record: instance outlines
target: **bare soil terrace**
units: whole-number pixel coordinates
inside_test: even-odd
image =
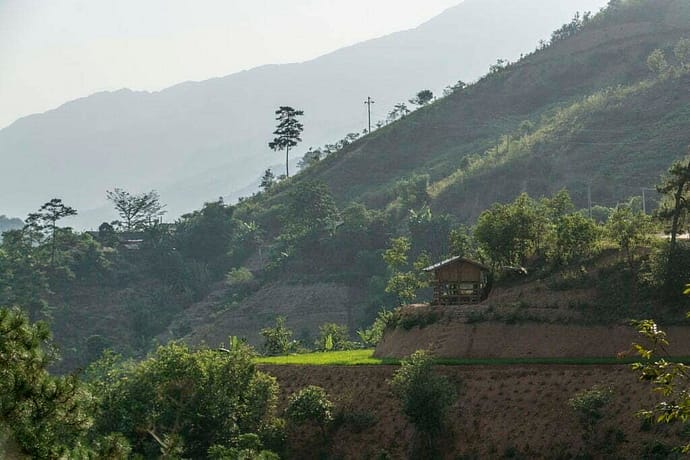
[[[641,458],[646,446],[658,441],[676,445],[680,443],[682,427],[647,427],[633,415],[639,409],[655,402],[649,384],[639,381],[627,365],[540,365],[474,366],[438,366],[438,372],[448,376],[458,387],[459,397],[451,412],[449,422],[450,432],[442,441],[444,458],[571,458],[583,448],[582,429],[567,401],[577,392],[601,384],[613,389],[614,395],[597,430],[600,436],[609,436],[608,444],[613,450],[600,458]],[[389,380],[398,366],[288,366],[262,365],[261,369],[276,377],[281,387],[281,404],[283,408],[289,395],[308,385],[319,385],[326,389],[339,410],[371,419],[372,426],[359,430],[347,423],[330,432],[330,443],[323,448],[317,430],[303,430],[289,447],[289,458],[313,458],[374,459],[386,452],[391,459],[410,458],[415,431],[402,414],[399,403],[390,392]]]

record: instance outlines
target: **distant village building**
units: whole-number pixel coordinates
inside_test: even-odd
[[[122,232],[117,232],[110,224],[104,223],[100,226],[98,231],[87,231],[87,233],[102,244],[111,247],[125,248],[125,250],[132,251],[140,250],[145,240],[146,234],[140,231]]]
[[[487,297],[490,289],[489,280],[490,269],[481,263],[461,257],[454,257],[434,265],[424,268],[424,272],[433,273],[432,287],[434,291],[432,305],[455,305],[479,302]]]

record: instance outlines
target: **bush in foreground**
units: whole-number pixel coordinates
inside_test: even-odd
[[[325,442],[327,435],[326,430],[329,424],[333,419],[333,404],[328,398],[326,391],[322,387],[310,385],[304,388],[290,397],[286,411],[286,417],[288,421],[296,425],[300,425],[306,423],[312,423],[318,426]]]
[[[195,351],[182,344],[172,343],[160,348],[147,359],[129,366],[121,366],[114,374],[112,365],[104,366],[110,370],[105,379],[97,376],[91,381],[99,400],[95,429],[103,433],[120,432],[131,442],[133,454],[151,458],[161,455],[177,455],[187,458],[206,458],[210,448],[215,446],[216,454],[226,448],[244,450],[242,443],[251,433],[263,443],[269,444],[267,432],[277,422],[274,414],[277,398],[278,386],[274,378],[257,370],[253,362],[254,356],[249,348],[240,344],[231,350],[204,349]]]
[[[456,387],[445,377],[434,373],[432,357],[425,350],[418,350],[408,358],[402,361],[401,367],[395,374],[391,382],[393,392],[401,400],[403,412],[423,438],[425,451],[433,454],[435,438],[444,431],[447,415],[457,396]]]

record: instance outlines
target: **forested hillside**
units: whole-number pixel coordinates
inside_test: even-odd
[[[346,317],[352,330],[382,305],[393,305],[396,299],[383,291],[392,272],[381,259],[393,236],[406,236],[411,242],[409,266],[423,253],[432,261],[467,250],[460,222],[472,225],[480,214],[496,202],[508,203],[524,192],[534,199],[555,196],[557,191],[566,188],[576,208],[588,207],[588,192],[594,209],[590,214],[604,220],[618,204],[633,200],[638,211],[655,208],[661,198],[652,189],[674,161],[684,156],[690,143],[690,134],[684,127],[688,121],[688,57],[685,50],[690,32],[690,6],[684,1],[667,0],[614,2],[601,15],[577,17],[554,33],[550,42],[517,62],[498,65],[476,84],[462,88],[315,162],[289,181],[266,185],[264,192],[241,202],[236,211],[239,218],[256,224],[267,259],[268,290],[285,283],[308,285],[328,281],[347,288],[333,302],[327,289],[298,309],[281,305],[281,295],[271,297],[269,311],[283,312],[297,329],[310,328],[302,319],[323,313],[323,304],[334,318]],[[255,297],[250,296],[237,311],[224,313],[212,324],[194,331],[194,340],[217,339],[231,326],[246,332],[256,328],[256,313],[265,302],[261,288]],[[208,315],[208,305],[195,312],[196,319]],[[660,67],[649,56],[662,55]],[[641,199],[642,188],[648,189],[644,204]],[[256,263],[256,256],[244,263]]]
[[[673,46],[682,38],[690,36],[690,6],[682,0],[664,0],[656,2],[625,2],[609,7],[603,15],[576,19],[554,34],[550,44],[513,63],[498,65],[478,83],[442,99],[365,138],[308,171],[302,178],[324,180],[340,204],[356,199],[379,209],[395,199],[395,182],[415,174],[429,174],[432,207],[452,213],[468,222],[495,201],[508,201],[524,190],[532,195],[550,194],[566,186],[580,206],[585,206],[587,184],[591,185],[593,201],[610,206],[640,191],[641,187],[651,187],[672,161],[682,155],[690,141],[690,132],[681,128],[688,123],[688,74],[667,78],[651,71],[646,61],[652,50],[661,49],[673,60]]]
[[[406,100],[425,87],[439,93],[445,85],[478,79],[497,58],[514,59],[579,9],[596,11],[606,0],[524,0],[506,3],[501,0],[466,0],[418,27],[346,47],[305,62],[264,66],[199,82],[186,82],[155,92],[121,90],[94,94],[65,104],[55,110],[26,117],[0,131],[0,154],[7,159],[6,166],[36,179],[29,184],[19,175],[4,175],[0,184],[3,212],[22,215],[61,190],[61,197],[83,211],[73,225],[92,229],[99,224],[92,219],[108,220],[112,218],[105,201],[105,190],[116,185],[134,190],[158,189],[168,206],[169,219],[174,219],[221,195],[233,202],[246,187],[256,191],[256,182],[265,168],[280,162],[281,157],[272,153],[266,146],[271,131],[273,110],[280,105],[292,105],[305,111],[304,145],[293,153],[303,154],[308,147],[330,142],[348,133],[360,134],[367,123],[364,99],[374,97],[373,121],[384,120],[395,103]]]
[[[610,231],[619,221],[636,218],[643,207],[655,208],[659,197],[650,190],[644,204],[638,197],[644,188],[652,188],[675,160],[684,156],[690,141],[688,101],[690,6],[682,0],[612,2],[602,14],[578,16],[553,33],[551,40],[514,63],[499,62],[476,84],[449,88],[445,97],[420,103],[417,111],[393,114],[391,123],[355,140],[340,141],[307,162],[302,172],[287,179],[267,177],[260,192],[233,205],[214,201],[170,224],[159,224],[155,215],[137,221],[101,225],[98,232],[80,233],[62,225],[64,204],[52,201],[27,218],[25,228],[6,233],[0,252],[0,299],[2,304],[23,306],[35,318],[49,319],[64,353],[63,370],[83,365],[109,347],[129,355],[143,355],[157,343],[182,338],[191,343],[220,344],[231,336],[244,337],[257,346],[262,340],[261,331],[283,315],[304,348],[319,347],[320,326],[330,323],[344,329],[346,336],[370,324],[382,307],[392,308],[402,302],[428,299],[429,291],[417,270],[450,255],[467,254],[495,267],[525,264],[535,276],[560,278],[552,273],[574,263],[594,265],[601,250],[622,245]],[[620,286],[622,290],[588,299],[597,307],[584,316],[601,323],[626,316],[625,303],[654,304],[661,261],[645,263],[634,252],[634,247],[620,247],[630,263],[610,266],[598,282]],[[579,236],[565,248],[567,231],[585,228],[586,242]],[[631,278],[641,286],[621,296]],[[578,213],[587,203],[588,189],[593,203],[592,211]],[[505,249],[491,246],[494,232]],[[630,203],[630,209],[615,209],[617,203]],[[514,216],[526,219],[516,230]],[[508,203],[486,212],[496,202]],[[675,283],[686,272],[675,273]]]
[[[636,318],[659,318],[664,326],[683,324],[690,303],[690,131],[690,2],[686,0],[612,0],[602,13],[579,15],[552,34],[551,40],[515,62],[498,61],[485,76],[471,86],[458,82],[436,101],[425,91],[390,114],[390,122],[363,136],[347,136],[303,157],[303,170],[289,178],[265,171],[260,191],[231,205],[220,198],[167,224],[159,220],[166,207],[157,191],[134,193],[115,187],[106,194],[119,220],[100,223],[97,231],[79,232],[66,225],[79,211],[57,196],[19,222],[0,216],[0,365],[0,456],[44,458],[337,458],[467,455],[471,457],[675,458],[672,447],[687,441],[688,428],[654,425],[688,419],[687,366],[655,358],[658,349],[667,350],[668,338],[652,319],[632,323],[651,342],[621,350],[618,357],[597,355],[628,344],[628,334],[618,334]],[[477,305],[425,305],[430,296],[429,266],[453,255],[482,270],[489,297]],[[297,358],[311,366],[334,354],[351,364],[400,364],[395,368],[277,368],[257,364],[256,352],[268,356],[262,360]],[[549,332],[563,350],[539,350],[548,340],[517,343],[521,331],[569,331],[570,343]],[[475,351],[492,366],[433,368],[438,361],[422,347],[435,348],[454,365]],[[280,107],[291,124],[293,137],[272,142],[294,147],[300,132],[300,110]],[[607,346],[579,352],[584,345],[577,329],[609,340]],[[483,344],[451,340],[458,330],[482,331]],[[448,284],[446,298],[459,299],[460,283]],[[617,365],[622,357],[632,363],[639,385],[633,385],[633,371]],[[642,407],[648,417],[638,422],[631,412]],[[664,390],[650,400],[648,382]],[[401,352],[416,351],[400,363],[391,359]],[[381,357],[368,354],[378,343]],[[540,327],[512,328],[522,322]]]

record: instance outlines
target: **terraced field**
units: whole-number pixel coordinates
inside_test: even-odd
[[[516,364],[499,365],[439,366],[438,371],[446,375],[457,385],[460,397],[451,411],[450,430],[442,441],[445,458],[571,458],[583,448],[582,429],[567,401],[577,392],[598,385],[611,387],[614,396],[597,428],[599,442],[611,448],[604,458],[641,458],[644,452],[660,448],[659,440],[668,445],[680,443],[682,427],[649,427],[634,416],[639,408],[652,404],[654,400],[648,384],[638,381],[628,365]],[[325,388],[337,406],[336,416],[342,423],[331,431],[329,444],[324,447],[315,431],[303,430],[290,446],[290,458],[337,458],[350,459],[383,458],[406,458],[414,441],[414,430],[404,417],[388,383],[397,367],[392,365],[322,366],[276,365],[264,364],[260,368],[276,377],[281,387],[281,403],[282,407],[290,394],[307,385],[318,385]]]

